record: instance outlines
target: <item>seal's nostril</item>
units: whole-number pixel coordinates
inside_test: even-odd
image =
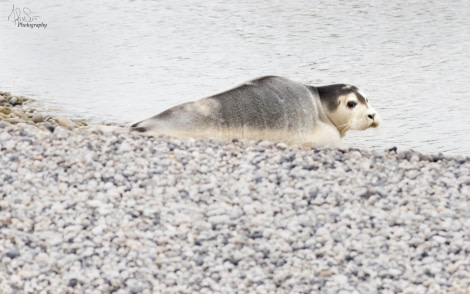
[[[375,114],[376,113],[372,114],[369,114],[368,117],[369,118],[372,120],[374,120]]]

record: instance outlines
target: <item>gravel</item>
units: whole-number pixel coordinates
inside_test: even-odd
[[[17,124],[1,123],[0,131],[0,293],[356,293],[467,293],[470,286],[470,158],[447,157],[442,154],[422,154],[412,151],[398,151],[394,148],[380,152],[352,149],[298,149],[281,143],[241,141],[232,142],[181,140],[166,137],[150,138],[141,135],[91,129],[79,132],[57,126],[48,131],[23,122]]]

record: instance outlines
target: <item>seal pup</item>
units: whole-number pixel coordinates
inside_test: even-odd
[[[177,105],[152,117],[131,125],[131,130],[146,133],[152,135],[166,135],[183,138],[188,137],[199,139],[217,138],[222,140],[241,139],[279,141],[292,145],[302,145],[306,144],[336,146],[341,146],[341,139],[348,130],[362,130],[379,125],[380,120],[375,110],[369,105],[366,97],[357,87],[345,84],[339,84],[317,87],[303,84],[279,76],[264,76],[244,83],[227,91],[202,99]]]

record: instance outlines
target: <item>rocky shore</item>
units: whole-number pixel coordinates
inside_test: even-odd
[[[60,126],[70,130],[89,125],[85,120],[78,120],[76,119],[72,120],[64,116],[52,116],[37,112],[35,108],[30,107],[34,99],[33,99],[18,95],[12,95],[12,93],[0,91],[0,121],[6,122],[10,124],[15,124],[24,123],[32,125],[36,125],[39,129],[53,131],[55,127]]]
[[[26,100],[1,93],[0,105],[0,293],[468,293],[470,283],[470,159],[389,149],[382,152],[352,149],[305,149],[288,147],[284,143],[241,141],[232,142],[183,140],[165,137],[151,138],[121,130],[104,132],[95,128],[79,128],[79,120],[63,126],[57,118],[41,117],[34,110],[28,111]]]

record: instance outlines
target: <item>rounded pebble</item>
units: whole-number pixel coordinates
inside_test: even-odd
[[[16,105],[18,101],[18,98],[16,97],[12,97],[8,100],[11,105]]]

